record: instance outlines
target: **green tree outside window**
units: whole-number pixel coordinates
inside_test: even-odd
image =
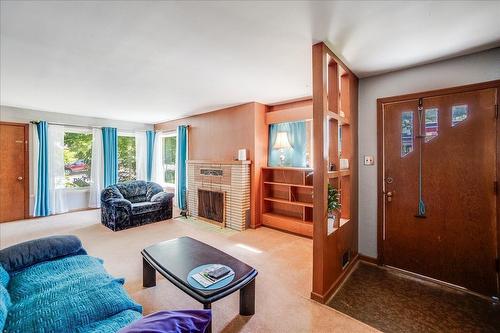
[[[77,188],[88,187],[90,184],[91,160],[92,154],[92,134],[88,133],[69,132],[65,132],[64,139],[64,152],[63,154],[64,158],[65,178],[65,187],[70,188]]]
[[[176,136],[169,136],[163,138],[163,158],[164,182],[168,184],[175,184],[176,157],[176,143],[177,139]]]
[[[136,179],[136,152],[135,137],[131,136],[118,136],[118,181],[123,182]]]

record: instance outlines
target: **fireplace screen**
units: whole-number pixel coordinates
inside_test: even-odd
[[[198,216],[206,218],[220,223],[224,223],[224,192],[198,189]]]

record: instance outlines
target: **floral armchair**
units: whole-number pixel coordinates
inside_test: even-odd
[[[143,181],[130,181],[109,186],[101,192],[101,223],[114,231],[122,230],[132,227],[159,221],[166,220],[172,218],[172,202],[173,194],[164,192],[162,187],[156,183]]]

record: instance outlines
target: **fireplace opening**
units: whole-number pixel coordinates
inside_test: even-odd
[[[198,216],[203,217],[210,220],[222,223],[224,222],[224,192],[207,190],[202,189],[198,189]]]

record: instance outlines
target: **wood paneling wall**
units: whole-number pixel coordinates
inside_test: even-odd
[[[302,100],[282,103],[281,104],[273,105],[268,107],[268,112],[266,115],[265,122],[268,124],[272,124],[276,123],[297,121],[304,120],[311,120],[313,116],[313,103],[311,98],[307,98]]]
[[[155,126],[155,130],[160,131],[175,131],[178,125],[189,125],[189,154],[188,159],[195,160],[233,160],[237,158],[238,149],[248,149],[248,158],[254,160],[254,117],[255,103],[248,103],[239,106],[231,107],[176,120],[157,124]]]
[[[189,125],[189,160],[216,160],[229,161],[237,159],[238,149],[247,149],[247,159],[252,160],[251,171],[251,211],[250,224],[253,229],[260,224],[260,200],[258,196],[260,192],[260,168],[267,165],[267,145],[268,131],[265,123],[266,105],[254,102],[227,108],[167,122],[156,124],[155,131],[174,131],[178,125]]]

